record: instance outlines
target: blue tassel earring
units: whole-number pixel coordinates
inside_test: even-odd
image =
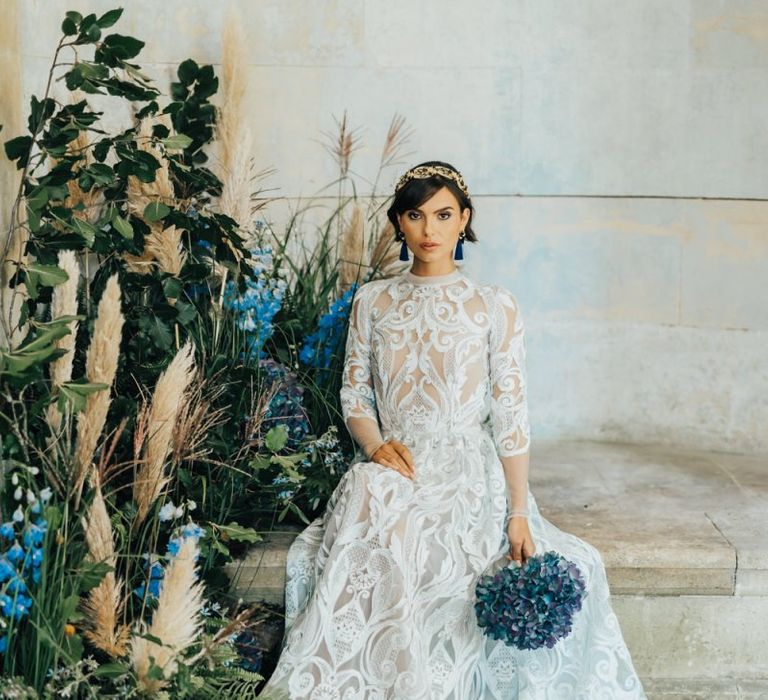
[[[464,232],[462,232],[455,249],[454,258],[456,260],[463,260],[463,248]]]
[[[399,258],[402,261],[409,261],[408,248],[406,244],[404,236],[402,239],[402,243]]]

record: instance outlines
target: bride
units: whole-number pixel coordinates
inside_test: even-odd
[[[316,700],[591,700],[634,700],[646,698],[614,613],[601,555],[591,544],[557,528],[540,514],[528,484],[530,430],[528,418],[523,316],[515,295],[500,285],[475,283],[453,261],[463,259],[463,241],[477,241],[471,225],[474,209],[461,174],[447,162],[429,161],[406,171],[398,182],[388,214],[402,243],[401,260],[413,254],[412,267],[396,277],[369,281],[357,289],[352,305],[340,399],[345,423],[360,450],[330,498],[325,511],[298,536],[288,552],[286,592],[286,630],[277,667],[259,697]],[[552,549],[578,564],[587,586],[570,634],[551,648],[520,650],[485,636],[476,621],[474,606],[477,577],[505,565],[522,566],[531,555]]]

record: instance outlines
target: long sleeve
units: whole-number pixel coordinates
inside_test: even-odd
[[[523,317],[515,296],[501,287],[494,287],[489,350],[491,396],[490,419],[497,453],[503,465],[508,489],[510,510],[527,510],[530,433],[528,414],[525,357],[524,326]]]
[[[342,414],[349,433],[368,459],[385,442],[381,433],[376,409],[374,387],[370,361],[370,334],[371,330],[370,287],[365,284],[357,289],[351,305],[349,328],[345,351],[345,357],[340,395]]]

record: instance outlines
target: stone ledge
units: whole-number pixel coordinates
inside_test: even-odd
[[[765,700],[768,696],[768,679],[755,681],[744,681],[737,679],[724,679],[718,680],[704,679],[680,681],[679,679],[655,679],[644,681],[643,684],[649,700]]]
[[[768,456],[699,452],[666,446],[583,441],[538,444],[531,452],[530,485],[542,515],[560,528],[592,543],[602,554],[612,594],[667,596],[687,595],[758,596],[768,595],[768,464]],[[266,541],[254,547],[240,564],[227,566],[239,595],[282,603],[286,551],[301,526],[268,535]]]

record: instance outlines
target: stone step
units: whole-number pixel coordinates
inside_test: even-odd
[[[768,696],[768,679],[753,681],[744,681],[735,678],[718,680],[704,679],[693,679],[682,681],[675,679],[653,679],[644,682],[644,688],[649,700],[765,700]]]
[[[666,446],[572,441],[541,444],[531,451],[530,486],[542,515],[560,528],[592,543],[602,554],[616,612],[638,673],[645,683],[655,684],[657,698],[758,697],[768,676],[768,484],[768,455],[698,452]],[[286,550],[301,527],[271,533],[242,560],[227,566],[235,594],[247,599],[283,603]]]

